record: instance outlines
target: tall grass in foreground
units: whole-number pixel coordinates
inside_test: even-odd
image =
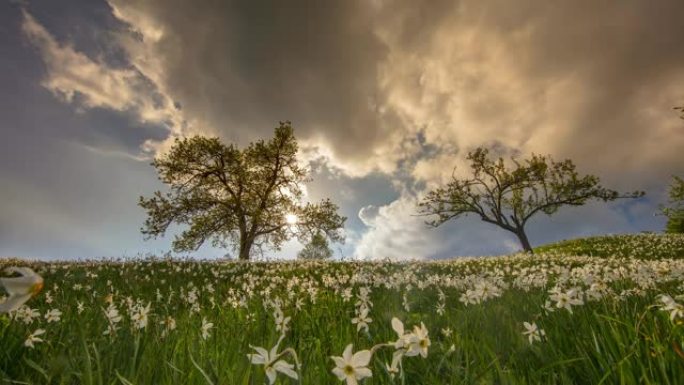
[[[417,263],[319,262],[239,263],[157,260],[120,262],[54,263],[30,263],[45,279],[45,290],[14,315],[0,317],[0,382],[20,384],[268,384],[263,366],[251,364],[247,355],[255,352],[250,345],[271,349],[285,328],[282,348],[293,348],[301,362],[297,381],[278,373],[276,384],[342,384],[331,371],[336,366],[330,356],[340,356],[347,345],[352,343],[355,351],[398,339],[389,321],[396,316],[407,328],[424,323],[431,339],[427,357],[403,357],[401,371],[392,378],[386,367],[392,360],[393,347],[378,349],[368,365],[373,375],[361,383],[370,384],[684,384],[684,310],[675,296],[684,293],[684,260],[645,261],[630,259],[522,255],[518,256]],[[352,323],[364,303],[368,310],[368,332]],[[27,337],[38,329],[46,330],[31,347],[26,346]],[[526,334],[525,322],[538,328],[539,341]],[[5,260],[3,268],[18,262]]]

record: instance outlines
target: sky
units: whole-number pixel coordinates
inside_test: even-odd
[[[311,165],[313,181],[306,186],[312,202],[329,196],[347,218],[345,244],[333,246],[337,258],[433,258],[510,253],[521,248],[511,234],[470,216],[432,229],[417,215],[416,204],[427,191],[450,180],[453,171],[466,172],[465,154],[481,145],[505,156],[546,153],[556,159],[573,159],[580,172],[598,175],[605,186],[622,191],[645,190],[644,199],[563,208],[555,215],[534,217],[527,229],[532,245],[588,235],[662,230],[665,219],[655,215],[672,175],[684,175],[684,121],[672,107],[684,105],[684,1],[610,1],[478,0],[418,2],[410,0],[312,1],[36,0],[0,2],[0,256],[52,259],[160,255],[169,251],[175,228],[161,239],[144,240],[140,230],[146,214],[137,204],[139,197],[164,189],[149,161],[167,151],[175,138],[196,135],[215,136],[240,146],[271,136],[279,121],[292,121],[304,161]],[[268,257],[293,258],[302,246],[292,241]],[[203,247],[191,255],[200,258],[224,257],[232,251]]]

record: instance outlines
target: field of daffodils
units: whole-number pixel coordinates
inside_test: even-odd
[[[0,384],[206,384],[601,384],[684,384],[684,236],[645,236],[614,243],[621,251],[604,255],[575,255],[550,249],[541,254],[415,262],[239,262],[156,259],[77,262],[36,262],[0,259],[3,279],[0,297],[0,348]]]

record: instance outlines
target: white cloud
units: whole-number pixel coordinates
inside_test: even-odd
[[[77,51],[68,43],[60,43],[30,14],[24,10],[22,28],[25,35],[38,49],[46,66],[46,78],[41,82],[43,86],[63,101],[76,104],[78,109],[103,108],[133,114],[140,122],[157,124],[167,128],[172,135],[179,135],[186,124],[180,110],[176,109],[172,100],[168,95],[159,92],[158,86],[135,67],[127,68],[114,68],[103,62],[94,60],[82,53]],[[147,142],[142,149],[152,152],[155,148],[155,143]]]

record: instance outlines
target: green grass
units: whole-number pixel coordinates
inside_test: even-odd
[[[338,384],[330,356],[340,356],[346,345],[353,342],[355,351],[398,339],[389,322],[395,316],[408,327],[424,322],[431,340],[428,357],[404,357],[402,374],[393,380],[384,369],[392,357],[393,347],[380,348],[369,363],[374,376],[361,382],[367,384],[684,384],[684,336],[683,317],[671,321],[668,313],[657,308],[659,294],[683,294],[684,259],[643,260],[632,258],[600,258],[550,254],[414,263],[365,262],[247,263],[161,260],[72,263],[30,263],[23,261],[0,261],[0,267],[29,264],[45,278],[45,290],[26,304],[42,315],[30,324],[0,315],[0,384],[264,384],[264,366],[251,365],[247,357],[253,344],[270,349],[277,339],[272,302],[278,300],[285,316],[293,317],[280,348],[292,347],[301,359],[300,382],[278,375],[277,384]],[[577,287],[585,304],[549,312],[543,308],[556,284],[564,290]],[[358,333],[352,321],[360,288],[370,288],[370,333]],[[458,299],[479,282],[487,282],[500,290],[501,296],[466,305]],[[127,307],[136,302],[151,306],[148,325],[141,330],[134,329]],[[102,335],[109,325],[103,313],[110,299],[124,317],[115,336]],[[547,333],[542,342],[528,343],[522,322],[534,322]],[[47,330],[33,350],[23,345],[27,335],[38,328]],[[199,335],[203,317],[215,325],[206,341]],[[44,316],[49,309],[60,309],[63,314],[59,322],[47,323]],[[173,316],[178,327],[164,336],[163,319]],[[193,310],[186,295],[196,287],[198,308]],[[444,302],[444,315],[437,312],[438,303]],[[353,293],[351,300],[344,299],[345,289]],[[81,314],[77,308],[78,302],[85,304]],[[447,327],[453,332],[447,336],[441,331]]]
[[[599,236],[567,240],[537,247],[534,253],[554,253],[570,255],[584,255],[600,257],[618,257],[648,259],[677,258],[684,258],[684,234],[661,234],[644,233],[640,234],[632,234]]]

